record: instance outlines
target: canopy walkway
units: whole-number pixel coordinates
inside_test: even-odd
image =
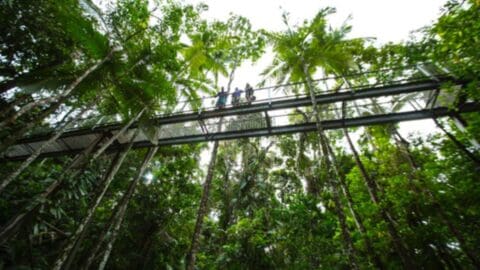
[[[150,122],[149,133],[142,129],[139,123],[134,122],[106,151],[116,151],[129,142],[137,128],[141,129],[134,139],[134,148],[152,147],[154,142],[159,145],[171,145],[264,136],[269,136],[314,131],[315,125],[313,118],[309,119],[298,109],[311,107],[311,98],[303,94],[291,95],[297,85],[289,84],[255,90],[256,100],[250,104],[244,103],[238,106],[228,106],[222,109],[213,108],[215,97],[200,98],[194,102],[190,100],[180,101],[170,112],[154,117]],[[366,84],[354,87],[343,87],[338,83],[339,78],[333,77],[316,80],[317,84],[321,83],[330,90],[319,92],[315,97],[322,113],[322,124],[325,129],[333,129],[391,123],[455,115],[461,113],[480,111],[480,104],[467,101],[458,106],[455,111],[450,109],[455,99],[454,93],[441,90],[441,86],[446,80],[458,88],[465,83],[446,76],[434,76],[427,72],[420,72],[421,76],[412,76],[412,71],[406,69],[401,71],[405,79],[384,83],[362,74],[347,75],[347,79],[358,79],[361,75]],[[114,117],[99,116],[81,120],[62,134],[58,140],[44,149],[40,157],[51,157],[79,153],[93,142],[107,139],[120,131],[125,124]],[[21,160],[28,157],[55,133],[56,126],[37,131],[24,138],[19,139],[1,159],[5,160]],[[340,108],[344,101],[346,105],[345,115]],[[197,103],[197,107],[192,109],[191,104]],[[386,75],[393,70],[383,71]]]

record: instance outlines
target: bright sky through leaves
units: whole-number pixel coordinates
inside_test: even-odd
[[[203,3],[209,5],[209,10],[204,13],[203,17],[209,20],[226,20],[230,13],[238,14],[248,18],[255,29],[265,29],[271,31],[280,31],[286,29],[280,16],[287,10],[292,24],[299,23],[306,19],[311,19],[320,9],[328,6],[335,7],[338,12],[328,17],[332,27],[339,27],[346,21],[353,28],[348,38],[375,38],[374,43],[379,46],[389,42],[399,42],[408,40],[413,33],[425,26],[429,25],[441,15],[442,7],[446,2],[445,0],[426,0],[422,1],[410,0],[399,1],[387,0],[326,0],[322,1],[306,0],[247,0],[241,1],[207,0],[202,1],[194,0],[187,0],[186,3],[194,4]],[[261,81],[259,74],[271,62],[272,52],[268,51],[256,64],[246,63],[236,73],[234,85],[242,88],[247,82],[254,85]],[[426,125],[433,128],[431,120],[421,120],[401,124],[402,130],[407,133],[417,131],[419,127]],[[225,80],[220,80],[221,84],[226,84]]]

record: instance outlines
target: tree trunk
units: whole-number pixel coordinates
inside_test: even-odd
[[[318,110],[317,103],[315,96],[314,89],[307,67],[304,62],[303,58],[301,58],[303,71],[305,76],[314,114],[315,114],[316,126],[319,137],[319,141],[321,148],[321,152],[326,166],[329,184],[332,190],[335,207],[335,211],[338,218],[342,233],[344,248],[347,254],[351,269],[359,269],[356,258],[356,253],[346,221],[345,215],[337,187],[339,172],[337,172],[335,166],[332,166],[327,145],[328,143],[327,139],[325,135]]]
[[[436,200],[434,194],[426,187],[419,189],[412,181],[412,188],[414,192],[418,194],[425,193],[431,200],[441,220],[458,242],[461,249],[470,260],[473,265],[480,269],[480,262],[474,251],[469,248],[463,236],[453,223],[451,221],[441,205]],[[423,178],[417,176],[417,171],[419,167],[409,149],[409,143],[398,131],[393,125],[391,129],[400,152],[404,154],[411,168],[412,172],[410,177],[412,177],[425,184]],[[471,154],[465,146],[460,142],[441,125],[436,118],[432,118],[440,129],[442,129],[452,141],[456,142],[458,148],[462,149],[467,155]],[[410,101],[410,105],[415,109],[418,108]],[[442,253],[445,254],[445,249]]]
[[[213,147],[211,155],[211,159],[208,166],[207,173],[203,187],[202,195],[199,207],[195,226],[190,248],[186,258],[186,270],[194,270],[196,259],[196,255],[198,251],[199,245],[200,236],[202,229],[203,224],[203,220],[206,215],[208,211],[208,203],[211,184],[213,177],[214,170],[219,143],[218,141],[215,141]],[[230,92],[233,79],[237,64],[235,63],[229,75],[229,80],[227,86],[227,94]],[[221,128],[223,121],[223,117],[221,117],[217,126],[217,130],[221,132]]]
[[[96,209],[99,205],[119,169],[132,146],[135,138],[138,133],[138,129],[137,131],[132,137],[129,143],[122,153],[118,153],[112,162],[108,171],[104,178],[103,185],[99,193],[96,197],[94,203],[90,206],[86,216],[77,228],[75,232],[67,243],[60,256],[55,263],[53,269],[55,270],[59,270],[63,268],[69,269],[69,265],[64,263],[68,260],[70,261],[74,258],[71,259],[79,248],[83,237]]]
[[[474,153],[470,152],[470,150],[452,134],[448,131],[445,128],[436,118],[437,117],[432,118],[437,127],[441,129],[445,134],[456,146],[462,152],[474,163],[477,168],[480,168],[480,158],[477,157]]]
[[[318,196],[319,192],[318,182],[317,184],[316,178],[312,172],[313,168],[308,168],[308,172],[303,172],[305,169],[301,165],[302,159],[304,159],[302,156],[305,150],[306,133],[299,133],[299,137],[297,150],[295,158],[295,166],[296,168],[295,173],[299,179],[303,178],[306,182],[306,189],[308,195],[314,196]],[[304,112],[298,109],[297,112],[301,113],[304,118],[305,123],[309,122],[310,117]],[[299,171],[303,171],[301,175]]]
[[[444,210],[438,202],[434,201],[434,206],[437,210],[440,217],[442,221],[447,227],[452,235],[456,238],[458,242],[460,247],[470,260],[472,264],[476,269],[480,269],[480,260],[478,256],[479,252],[479,250],[475,251],[469,248],[464,237],[463,236],[453,223],[452,223]],[[431,193],[428,195],[433,196]]]
[[[92,161],[96,159],[91,157],[93,151],[104,138],[104,137],[99,136],[94,142],[81,153],[77,155],[69,165],[64,170],[65,173],[60,176],[57,180],[51,183],[47,189],[34,200],[33,203],[27,206],[18,214],[9,220],[2,228],[0,232],[0,245],[12,237],[25,222],[25,221],[33,216],[43,203],[43,201],[59,191],[66,177],[73,178],[80,173],[80,168],[87,164],[88,160]],[[114,141],[110,139],[107,143],[103,144],[101,148],[95,153],[96,157],[103,153],[112,142]],[[119,132],[112,137],[118,138],[123,132]],[[74,170],[73,174],[67,175],[66,173],[72,170]],[[131,120],[126,126],[130,127],[133,122]],[[124,125],[123,131],[127,130]]]
[[[154,147],[155,148],[150,148],[145,156],[142,164],[135,179],[131,182],[127,191],[121,199],[120,202],[112,214],[111,219],[107,228],[104,232],[99,238],[95,246],[87,259],[85,264],[84,269],[89,269],[91,264],[97,255],[98,252],[106,239],[107,241],[107,249],[105,252],[101,263],[99,269],[103,269],[108,259],[110,253],[112,249],[121,224],[123,221],[126,210],[135,190],[152,158],[153,158],[158,149],[158,146]]]
[[[332,159],[334,166],[336,166],[336,170],[340,173],[339,178],[342,189],[342,192],[346,198],[349,210],[350,211],[355,222],[357,228],[364,239],[365,243],[365,247],[372,262],[377,269],[385,269],[381,259],[374,250],[372,243],[369,237],[365,226],[361,217],[355,209],[354,206],[354,202],[352,197],[344,175],[340,169],[332,148],[330,144],[328,144],[328,149]],[[298,163],[300,159],[300,155],[304,150],[305,133],[301,133],[300,135],[298,151],[296,156],[297,168],[299,168]],[[305,122],[308,122],[310,117],[301,111],[297,110],[304,116]]]
[[[134,123],[143,115],[146,110],[146,106],[140,112],[125,125],[124,125],[120,131],[119,131],[113,136],[103,145],[96,151],[92,158],[95,159],[99,157],[111,144],[112,143],[121,135],[125,133],[132,125]]]
[[[0,84],[0,94],[4,93],[16,86],[17,83],[15,79],[9,79],[11,80],[2,81]]]
[[[476,268],[480,269],[480,259],[476,256],[477,252],[471,249],[466,242],[466,241],[462,234],[453,223],[448,215],[440,203],[436,199],[434,195],[430,189],[426,186],[423,188],[418,188],[414,187],[414,190],[417,194],[424,193],[429,197],[440,219],[457,241],[459,244],[460,248],[469,259]],[[419,167],[410,151],[408,142],[403,138],[396,128],[393,129],[394,134],[398,137],[399,146],[409,162],[412,172],[412,176],[420,182],[426,184],[422,177],[418,177],[417,174]]]
[[[71,113],[72,113],[74,109],[67,113],[61,121],[63,123],[59,130],[47,141],[45,142],[21,164],[19,168],[9,175],[6,178],[0,185],[0,194],[7,185],[8,185],[26,169],[42,152],[42,150],[49,146],[59,138],[70,124],[80,118],[84,112],[89,108],[85,107],[81,112],[79,112],[77,116],[67,121],[66,120]]]
[[[44,66],[39,67],[27,73],[19,74],[15,75],[14,71],[10,74],[13,78],[5,80],[0,83],[0,94],[4,93],[13,88],[18,86],[19,87],[28,83],[34,83],[40,81],[38,78],[44,76],[49,73],[51,73],[60,66],[66,62],[58,60],[55,60],[50,63]]]
[[[468,134],[468,138],[472,146],[474,147],[475,151],[480,151],[480,143],[477,141],[480,140],[480,134],[472,134],[468,131],[467,126],[468,128],[468,122],[462,117],[460,113],[455,112],[453,116],[451,116],[451,118],[456,126],[460,131],[465,133]]]
[[[187,255],[187,270],[194,270],[196,258],[196,255],[198,251],[199,244],[199,240],[203,224],[203,220],[206,215],[208,211],[208,207],[207,207],[211,185],[213,177],[214,170],[218,148],[218,141],[215,141],[213,147],[207,173],[203,187],[202,197],[200,203],[199,207],[195,226],[190,249]]]
[[[406,269],[415,269],[412,257],[409,253],[408,249],[403,241],[400,236],[395,226],[395,222],[396,223],[390,213],[382,206],[380,201],[378,197],[378,191],[375,182],[367,172],[365,167],[358,154],[349,135],[348,131],[344,128],[344,133],[349,145],[354,156],[355,162],[360,171],[366,186],[372,202],[377,205],[380,209],[380,213],[387,225],[388,230],[393,242],[395,248],[402,261],[403,264]]]
[[[359,169],[370,196],[372,202],[379,207],[381,216],[387,224],[387,228],[394,245],[395,249],[401,260],[405,268],[410,269],[415,269],[417,268],[414,262],[413,257],[407,246],[401,238],[396,227],[396,223],[389,211],[382,206],[378,196],[378,186],[376,182],[368,173],[352,141],[347,128],[343,127],[343,131],[344,135],[352,152],[356,164]],[[345,119],[346,115],[346,102],[342,101],[342,119]],[[343,81],[348,85],[350,89],[353,89],[349,81],[344,77],[342,77]]]
[[[0,149],[0,153],[2,153],[6,150],[25,134],[25,133],[33,128],[38,125],[41,121],[54,112],[61,106],[63,101],[67,98],[65,97],[60,101],[53,104],[48,108],[39,113],[39,116],[35,117],[35,118],[19,128],[14,131],[13,134],[8,135],[5,139],[1,141]]]
[[[47,187],[45,191],[32,200],[33,201],[22,210],[21,209],[20,213],[11,218],[2,228],[0,232],[0,244],[4,243],[14,236],[17,231],[24,225],[27,220],[33,218],[34,214],[40,207],[46,199],[50,197],[58,191],[60,186],[67,175],[64,173],[58,179],[53,182]],[[64,171],[65,172],[69,172],[71,169],[79,167],[86,163],[86,159],[97,145],[103,138],[99,137],[86,148],[82,153],[78,154]],[[68,175],[68,176],[72,178],[76,176],[79,172],[79,170],[75,170],[72,174]]]
[[[395,226],[396,223],[391,215],[381,204],[378,194],[377,186],[376,182],[368,173],[352,141],[347,128],[343,128],[343,132],[354,158],[356,164],[359,169],[370,196],[372,202],[380,208],[380,213],[387,225],[388,230],[393,242],[395,249],[397,253],[400,257],[405,268],[410,269],[416,268],[413,262],[412,256],[409,251],[408,248],[401,238]],[[345,117],[346,107],[346,102],[342,102],[342,119],[346,118]]]
[[[133,262],[132,265],[131,269],[146,269],[146,265],[148,264],[150,251],[155,239],[155,236],[165,227],[161,225],[163,224],[157,223],[150,223],[148,227],[147,228],[149,229],[145,229],[145,233],[142,237],[142,241],[139,241],[140,245],[138,245],[139,249],[139,254],[141,254],[141,257],[140,257]]]
[[[386,269],[381,259],[375,251],[373,247],[372,243],[365,226],[364,225],[363,220],[359,214],[354,207],[354,202],[345,178],[342,173],[340,176],[340,183],[342,187],[342,191],[347,200],[348,206],[354,220],[357,228],[364,239],[365,243],[365,247],[367,251],[369,256],[371,259],[374,266],[378,269]],[[336,162],[332,147],[328,145],[331,154],[335,165],[338,166],[338,163]],[[337,167],[337,170],[340,171],[340,168]]]
[[[232,193],[230,185],[230,173],[231,167],[228,162],[224,160],[225,164],[225,170],[223,186],[222,199],[224,205],[224,209],[222,209],[222,212],[219,218],[219,222],[221,230],[221,235],[220,242],[222,247],[226,242],[227,238],[227,234],[226,232],[230,225],[232,220],[233,209],[232,198]]]
[[[11,111],[13,111],[15,107],[20,105],[23,102],[29,98],[31,98],[31,95],[25,94],[20,94],[20,95],[10,102],[3,105],[3,109],[2,107],[0,111],[0,116],[2,121],[7,118]]]
[[[26,113],[31,111],[33,109],[40,106],[47,105],[57,100],[57,97],[49,97],[47,98],[43,98],[29,103],[20,108],[20,110],[14,113],[9,117],[8,117],[0,123],[0,128],[3,128],[8,125],[15,122],[18,118]]]
[[[480,168],[480,158],[478,157],[473,153],[469,151],[467,147],[452,134],[446,130],[444,126],[438,121],[436,116],[432,113],[432,119],[438,128],[440,128],[455,145],[458,149],[466,155],[474,164],[477,168]],[[434,94],[433,101],[431,107],[432,107],[432,109],[436,102],[440,90],[438,89],[437,89]],[[414,100],[413,101],[409,101],[410,105],[416,110],[418,106],[413,105]]]

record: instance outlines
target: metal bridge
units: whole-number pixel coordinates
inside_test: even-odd
[[[235,106],[228,106],[222,110],[213,107],[215,97],[180,101],[168,112],[151,119],[150,132],[143,130],[139,123],[134,122],[106,151],[116,151],[129,142],[136,133],[133,148],[150,147],[154,145],[169,145],[276,135],[314,131],[316,127],[313,118],[307,120],[298,109],[308,110],[312,105],[310,97],[304,94],[292,94],[298,85],[290,84],[282,86],[268,87],[255,90],[256,101]],[[355,87],[342,87],[338,77],[324,78],[316,81],[318,90],[323,87],[323,91],[317,93],[315,97],[322,115],[322,124],[325,129],[333,129],[392,123],[446,116],[469,112],[480,111],[480,104],[467,101],[458,106],[454,112],[449,108],[454,104],[455,92],[442,90],[442,84],[447,81],[452,85],[450,89],[460,89],[465,83],[445,76],[435,76],[428,72],[404,69],[399,72],[393,70],[381,71],[383,75],[395,75],[396,81],[387,80],[378,73],[365,75],[365,73],[346,76],[348,80],[357,82]],[[94,141],[106,140],[120,131],[125,124],[115,117],[96,116],[87,118],[77,122],[67,130],[53,143],[43,149],[40,157],[49,157],[79,153]],[[57,127],[51,126],[46,129],[35,131],[28,136],[17,141],[1,159],[6,160],[23,160],[29,156],[52,136]],[[346,114],[342,115],[341,104],[345,102]],[[360,80],[366,83],[359,84]],[[137,129],[141,130],[136,134]]]

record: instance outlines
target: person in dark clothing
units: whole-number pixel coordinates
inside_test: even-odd
[[[217,97],[218,97],[216,104],[217,109],[221,109],[225,107],[227,99],[228,94],[225,92],[224,87],[221,87],[220,93],[219,91],[216,96]]]
[[[252,87],[247,83],[245,89],[245,96],[248,103],[249,104],[251,104],[254,100],[255,102],[256,97],[252,94],[254,94],[254,91]]]

